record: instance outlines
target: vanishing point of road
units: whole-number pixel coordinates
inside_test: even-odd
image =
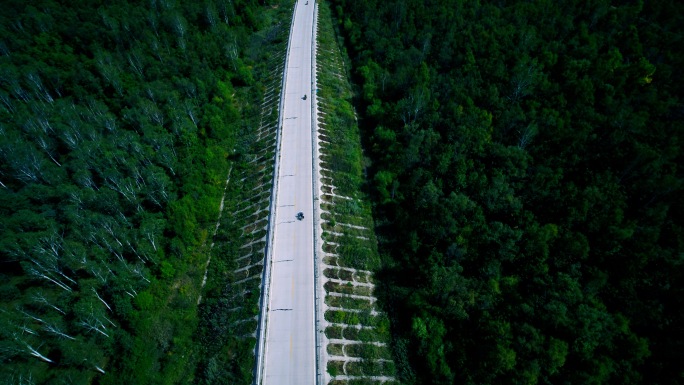
[[[271,231],[269,249],[265,269],[270,269],[265,276],[265,308],[261,309],[264,320],[261,324],[265,329],[259,343],[257,362],[257,382],[264,385],[307,385],[316,383],[315,301],[314,290],[314,244],[312,114],[311,96],[312,80],[312,44],[315,0],[298,0],[295,6],[294,17],[290,33],[280,114],[279,150],[276,154],[275,187],[270,227]],[[302,221],[295,218],[300,211],[305,215]]]

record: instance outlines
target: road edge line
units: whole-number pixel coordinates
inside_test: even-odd
[[[319,290],[320,278],[320,264],[318,259],[322,255],[319,251],[320,244],[319,239],[320,214],[319,210],[320,194],[320,188],[319,183],[320,173],[319,166],[318,127],[317,123],[318,101],[316,90],[317,86],[317,42],[318,2],[314,0],[314,12],[312,25],[311,58],[311,89],[310,93],[312,97],[311,120],[312,157],[313,221],[313,238],[314,244],[313,250],[314,256],[313,260],[314,266],[314,323],[313,328],[315,335],[315,347],[316,351],[315,356],[316,361],[315,370],[316,385],[322,385],[324,382],[324,370],[321,364],[325,361],[323,356],[321,339],[320,334],[323,331],[319,328],[321,317],[321,296],[322,290]]]

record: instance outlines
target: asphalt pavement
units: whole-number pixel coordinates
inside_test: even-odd
[[[271,248],[269,293],[266,323],[262,378],[264,385],[300,385],[315,384],[316,376],[314,306],[314,261],[313,222],[312,133],[311,78],[312,32],[314,9],[314,0],[299,0],[296,5],[294,19],[290,37],[281,121],[279,161],[275,176],[278,180],[275,201],[275,209],[272,215],[273,233]],[[300,211],[305,216],[301,221],[296,217]]]

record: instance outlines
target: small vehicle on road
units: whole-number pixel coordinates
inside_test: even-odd
[[[303,212],[298,212],[296,216],[297,219],[301,221],[302,219],[303,221],[304,216]]]
[[[305,94],[302,99],[305,100],[307,99],[307,95]]]

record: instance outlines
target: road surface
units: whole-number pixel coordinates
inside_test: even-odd
[[[269,278],[266,320],[261,378],[264,385],[301,385],[314,384],[316,379],[314,304],[314,273],[312,147],[311,65],[314,0],[300,0],[296,3],[287,59],[281,122],[279,162],[276,171],[277,184],[274,212],[271,219],[273,223]],[[299,221],[295,216],[301,211],[305,218]]]

